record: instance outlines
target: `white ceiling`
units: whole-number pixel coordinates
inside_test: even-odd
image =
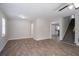
[[[26,16],[27,19],[31,20],[41,18],[47,19],[51,19],[55,17],[67,16],[68,15],[74,14],[75,11],[73,10],[65,9],[64,11],[60,12],[57,11],[57,8],[58,10],[61,6],[67,4],[65,3],[1,3],[0,6],[1,11],[2,9],[2,13],[3,11],[5,15],[6,14],[10,19],[13,18],[20,18],[17,16],[21,14],[25,16]]]

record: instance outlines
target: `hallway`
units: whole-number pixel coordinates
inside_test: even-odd
[[[59,41],[55,41],[52,39],[50,39],[38,41],[31,39],[23,39],[19,40],[12,40],[8,41],[7,45],[5,47],[1,53],[0,54],[0,55],[5,56],[76,56],[74,55],[78,56],[79,55],[78,51],[79,53],[79,47],[74,46],[63,43]]]
[[[4,3],[0,4],[0,53],[1,51],[0,55],[3,56],[78,56],[79,54],[79,47],[76,46],[79,46],[79,11],[78,7],[75,6],[75,3],[44,3],[10,3],[12,4],[7,3]],[[70,7],[72,6],[72,8],[68,8]],[[73,19],[75,20],[70,20]]]

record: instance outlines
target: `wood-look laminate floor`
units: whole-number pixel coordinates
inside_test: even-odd
[[[23,39],[19,40],[12,40],[8,41],[8,42],[3,50],[0,54],[2,56],[76,56],[74,55],[79,56],[79,47],[74,46],[63,43],[59,41],[56,41],[52,39],[43,40],[39,41],[36,41],[32,39]]]

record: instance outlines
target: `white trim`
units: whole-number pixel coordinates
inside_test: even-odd
[[[23,37],[21,38],[10,38],[7,40],[18,40],[22,39],[33,38],[31,37]]]
[[[79,43],[76,43],[76,46],[79,46]]]
[[[38,39],[33,39],[37,41],[44,40],[51,39],[49,38],[36,38]]]

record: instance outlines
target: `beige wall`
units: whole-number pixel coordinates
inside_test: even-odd
[[[75,41],[76,45],[79,45],[79,12],[75,14]]]
[[[64,17],[66,18],[61,18],[60,21],[60,40],[63,40],[65,33],[68,27],[70,21],[70,17]]]
[[[49,39],[50,37],[50,22],[47,20],[42,19],[38,19],[34,21],[34,34],[33,38],[36,40],[38,40]]]
[[[24,38],[31,38],[31,22],[25,19],[12,19],[8,20],[8,39],[11,40]]]

